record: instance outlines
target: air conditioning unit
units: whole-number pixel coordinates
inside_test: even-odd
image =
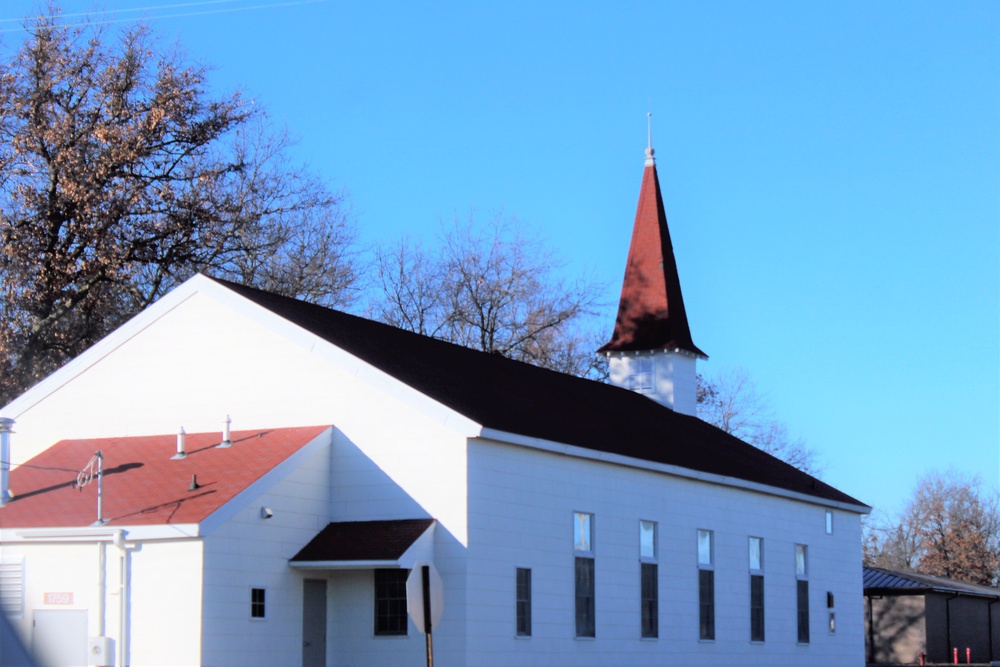
[[[88,664],[97,667],[113,667],[115,662],[114,647],[114,639],[106,636],[88,637]]]

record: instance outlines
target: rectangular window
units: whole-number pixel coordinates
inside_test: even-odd
[[[594,551],[593,538],[593,514],[580,512],[574,512],[574,550],[578,552],[592,553]]]
[[[266,613],[265,596],[266,592],[264,588],[251,588],[251,593],[250,616],[255,619],[262,619],[266,618]]]
[[[826,534],[833,534],[833,511],[827,510],[825,514],[826,525],[825,523]]]
[[[640,582],[640,594],[641,638],[658,638],[658,565],[656,561],[657,555],[657,522],[641,520],[639,528]]]
[[[749,569],[753,572],[759,572],[763,570],[763,539],[756,537],[750,537],[748,542],[749,550]]]
[[[799,579],[807,579],[807,547],[804,545],[795,545],[795,557],[796,577]]]
[[[641,637],[646,638],[658,638],[658,564],[643,562],[641,566]]]
[[[798,642],[805,644],[810,642],[809,620],[808,567],[808,554],[806,545],[795,545],[795,562],[797,585],[797,616]]]
[[[657,555],[656,545],[657,531],[657,526],[656,522],[650,521],[640,521],[640,558],[645,559],[656,559]]]
[[[714,571],[702,569],[699,573],[699,624],[700,632],[699,637],[703,640],[714,640],[715,636],[714,611]]]
[[[700,567],[713,566],[713,535],[712,531],[698,529],[698,563]]]
[[[590,638],[595,636],[595,575],[594,559],[586,557],[576,557],[575,564],[576,632],[576,636]]]
[[[532,633],[531,620],[531,570],[527,568],[517,568],[516,573],[516,635],[520,637],[530,637]]]
[[[760,642],[765,641],[764,626],[764,587],[763,564],[763,538],[750,537],[748,542],[749,546],[750,596],[751,641]]]
[[[750,606],[751,620],[751,641],[760,642],[765,641],[764,624],[764,576],[755,574],[750,576],[750,582],[751,602]]]
[[[699,637],[703,640],[715,640],[714,595],[714,546],[713,531],[699,529],[697,535],[698,562],[699,572]]]
[[[374,574],[374,635],[381,636],[406,635],[408,631],[407,602],[406,595],[406,581],[410,570],[402,569],[375,569]]]
[[[654,393],[654,373],[653,360],[648,357],[632,357],[629,362],[629,367],[628,388],[639,393],[647,394]]]
[[[836,630],[836,625],[834,607],[834,594],[831,592],[827,592],[828,623],[828,630],[830,635],[835,634]]]
[[[798,642],[805,644],[810,642],[809,627],[808,587],[808,581],[804,580],[797,581],[798,637]]]

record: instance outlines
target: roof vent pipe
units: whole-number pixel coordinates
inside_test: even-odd
[[[13,419],[0,417],[0,507],[4,507],[10,498],[9,489],[10,449],[10,435],[12,432],[12,427],[15,422]]]
[[[229,415],[227,415],[223,423],[223,429],[222,442],[216,447],[221,448],[227,448],[232,446],[231,435],[230,433],[231,419]]]
[[[177,453],[170,459],[174,460],[186,458],[187,455],[185,445],[186,432],[182,426],[177,434]]]

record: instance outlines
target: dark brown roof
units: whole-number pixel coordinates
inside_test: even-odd
[[[325,528],[291,559],[291,562],[366,561],[393,561],[401,557],[405,552],[434,523],[432,519],[396,520],[345,522],[330,523]]]
[[[583,379],[449,343],[334,310],[225,281],[217,281],[229,289],[361,359],[486,428],[562,443],[762,484],[822,499],[863,506],[859,501],[703,421],[673,411],[640,394],[603,383]]]
[[[611,340],[601,348],[600,352],[675,349],[683,350],[703,358],[708,356],[693,343],[689,327],[655,165],[650,157],[645,167],[617,316]]]
[[[199,523],[298,450],[318,437],[328,426],[303,427],[234,431],[231,435],[232,447],[219,449],[220,432],[186,434],[187,457],[175,461],[177,436],[173,434],[59,441],[11,472],[9,485],[14,497],[0,511],[0,528],[74,527],[91,525],[96,519],[97,477],[81,488],[76,488],[77,472],[84,468],[97,450],[103,453],[103,517],[110,526]],[[190,489],[193,475],[197,477],[198,489]]]
[[[1000,590],[945,578],[922,574],[870,567],[865,566],[863,583],[865,595],[919,595],[929,593],[944,593],[1000,598]]]

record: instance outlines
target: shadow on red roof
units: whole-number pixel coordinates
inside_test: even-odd
[[[187,458],[175,460],[177,435],[164,435],[60,441],[10,473],[10,489],[13,497],[0,512],[0,528],[80,527],[91,525],[97,518],[97,477],[80,489],[76,486],[77,474],[98,450],[103,453],[103,515],[110,526],[199,523],[279,464],[323,433],[329,426],[234,431],[231,435],[233,445],[228,448],[217,448],[221,438],[218,432],[186,435]],[[193,476],[197,477],[197,489],[191,489]]]

